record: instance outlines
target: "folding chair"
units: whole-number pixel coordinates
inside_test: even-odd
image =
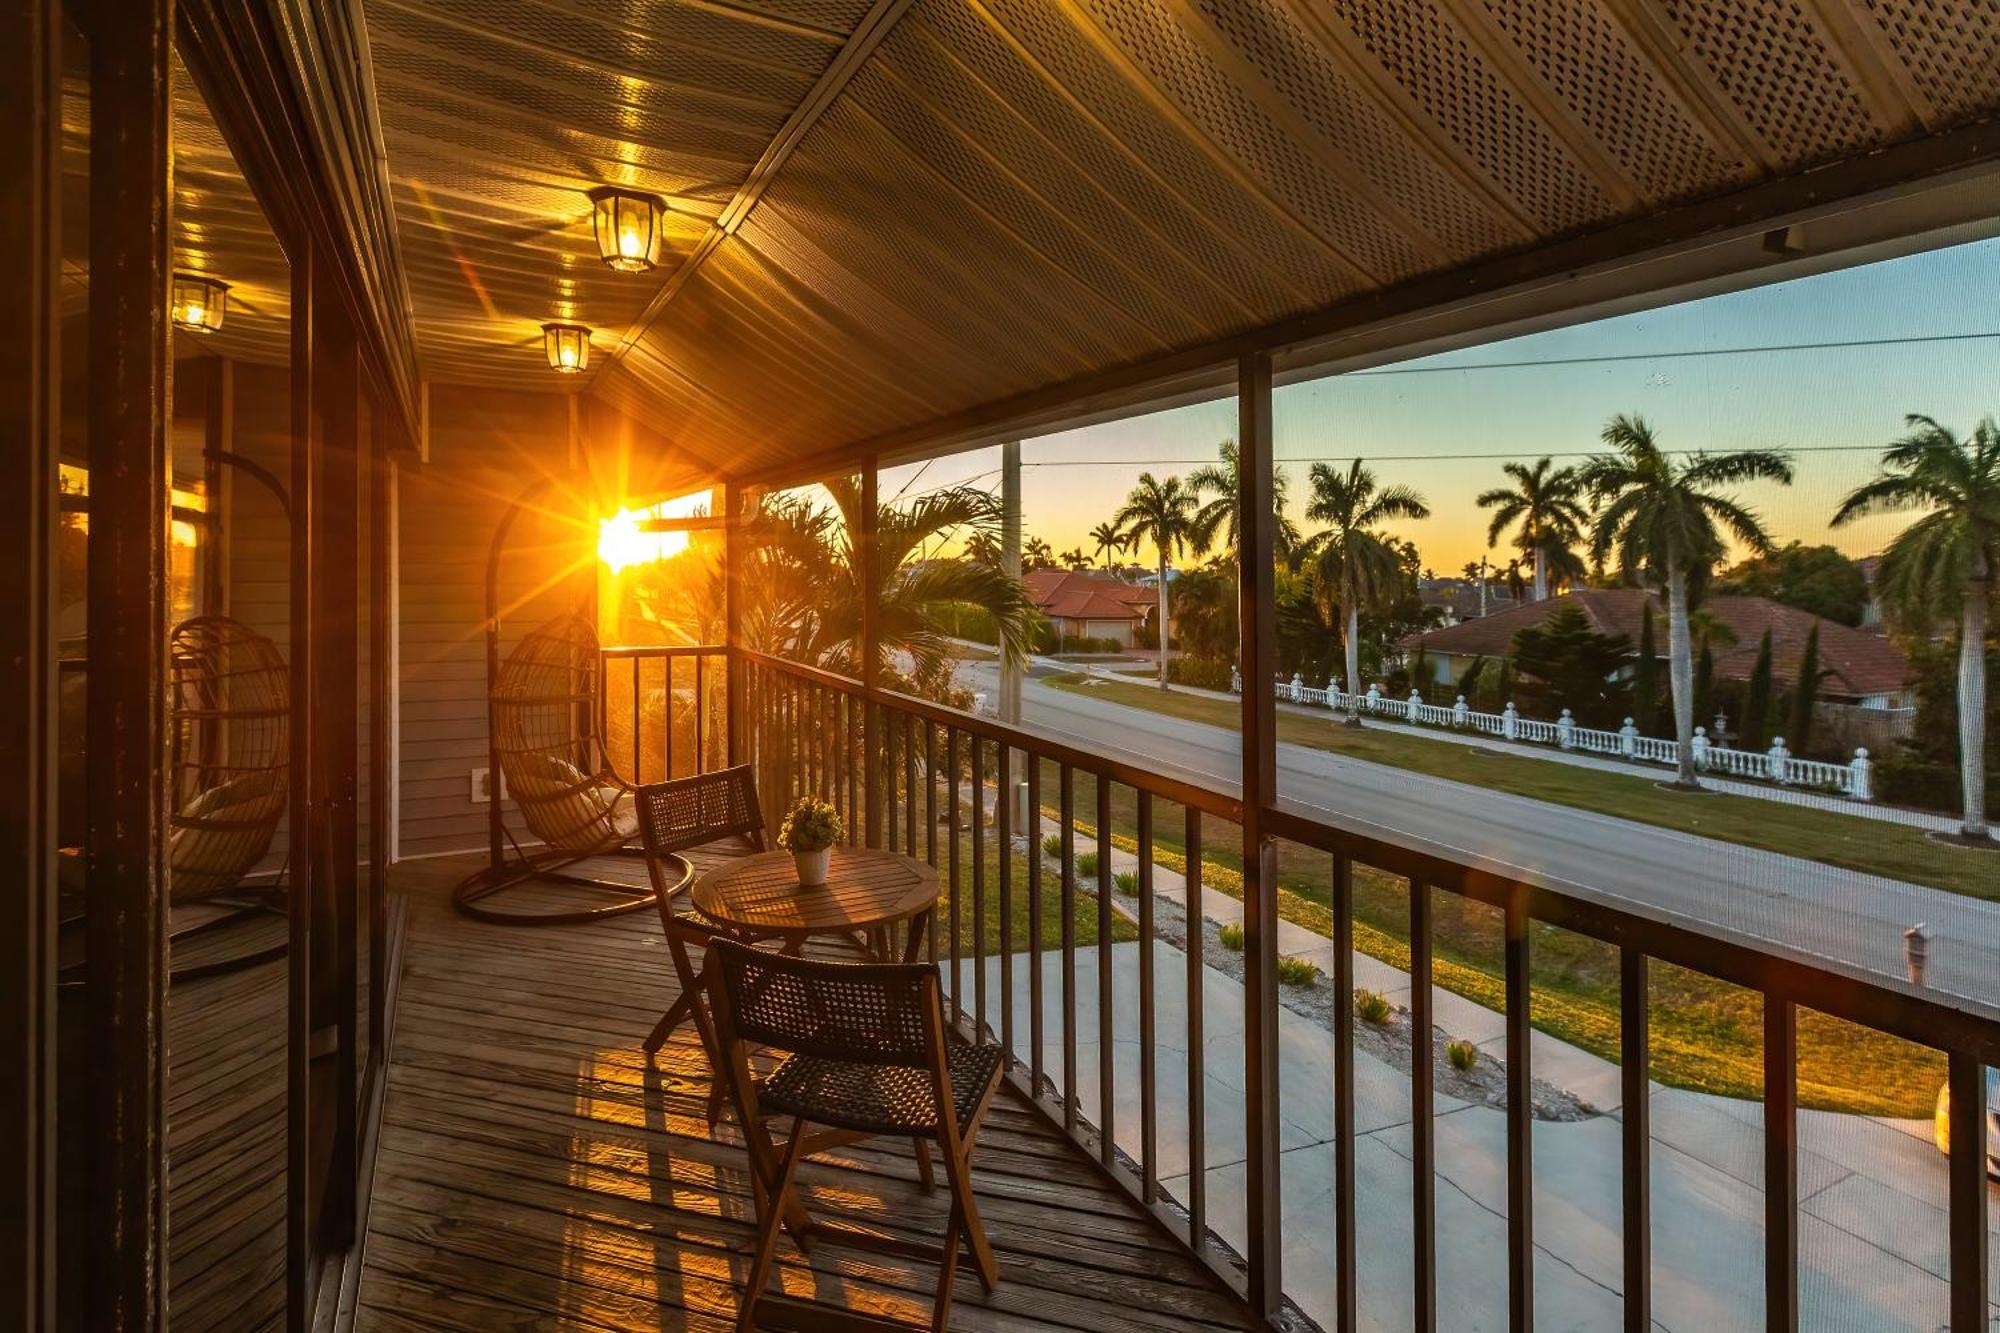
[[[703,977],[691,961],[690,946],[705,950],[721,930],[694,911],[677,909],[673,903],[693,881],[695,871],[683,852],[732,835],[745,838],[753,851],[765,850],[764,823],[750,766],[738,766],[710,773],[635,788],[636,810],[647,869],[680,989],[679,996],[643,1043],[647,1054],[657,1052],[683,1020],[694,1019],[712,1063],[717,1050],[702,1009]],[[711,1124],[720,1103],[720,1065],[716,1065],[718,1092],[710,1099]]]
[[[763,1296],[781,1228],[802,1244],[816,1238],[940,1264],[930,1327],[946,1328],[961,1247],[967,1250],[988,1293],[998,1282],[998,1268],[976,1207],[969,1174],[973,1141],[1000,1083],[1004,1053],[995,1045],[948,1042],[937,971],[926,964],[853,964],[772,955],[718,938],[707,953],[710,1002],[722,1063],[748,1144],[759,1233],[737,1327],[752,1328],[761,1302],[789,1326],[811,1326],[810,1305]],[[901,1137],[939,1148],[951,1194],[951,1209],[941,1245],[933,1247],[807,1216],[794,1182],[799,1161],[809,1153],[875,1136]],[[753,1077],[746,1048],[752,1043],[790,1053],[767,1077]],[[780,1115],[793,1120],[782,1153],[771,1138],[769,1121]],[[841,1325],[891,1324],[843,1313]],[[831,1131],[812,1136],[813,1124]]]

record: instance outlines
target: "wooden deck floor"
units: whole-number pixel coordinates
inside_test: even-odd
[[[284,1312],[287,963],[281,958],[220,975],[186,979],[171,986],[168,996],[168,1032],[169,1296],[175,1330],[257,1330],[282,1327]],[[194,937],[173,948],[174,965],[188,967],[283,944],[286,919],[267,915]]]
[[[751,1211],[741,1143],[727,1123],[711,1138],[702,1115],[709,1069],[690,1028],[649,1062],[638,1044],[675,993],[658,919],[648,911],[586,926],[532,929],[475,923],[450,909],[447,886],[469,864],[454,860],[405,864],[395,878],[412,902],[356,1326],[362,1329],[722,1329],[735,1318],[751,1235]],[[1247,1315],[1062,1138],[1004,1093],[981,1137],[974,1182],[1001,1265],[1002,1283],[990,1297],[962,1267],[952,1326],[978,1330],[1251,1328]],[[812,1160],[804,1169],[809,1207],[932,1240],[942,1232],[945,1196],[922,1191],[908,1144],[873,1143]],[[787,1294],[919,1323],[927,1319],[934,1268],[821,1244],[809,1259],[783,1243],[781,1281]]]

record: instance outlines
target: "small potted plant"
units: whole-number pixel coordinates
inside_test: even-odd
[[[793,854],[798,878],[801,886],[814,887],[827,883],[831,847],[843,837],[844,829],[838,812],[832,804],[812,797],[801,797],[788,811],[778,831],[778,843]]]

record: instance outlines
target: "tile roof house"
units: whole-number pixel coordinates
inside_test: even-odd
[[[1773,677],[1781,686],[1795,680],[1809,632],[1818,625],[1820,666],[1828,673],[1821,687],[1821,698],[1875,708],[1904,707],[1911,675],[1906,655],[1881,633],[1854,628],[1757,596],[1712,595],[1704,600],[1701,607],[1735,634],[1734,642],[1712,644],[1717,680],[1748,680],[1766,630],[1772,635]],[[1512,654],[1514,637],[1522,630],[1539,625],[1563,605],[1577,604],[1598,634],[1627,635],[1637,648],[1644,606],[1653,603],[1659,654],[1666,656],[1666,611],[1654,594],[1636,589],[1584,589],[1515,607],[1449,627],[1409,636],[1400,645],[1411,653],[1422,647],[1440,682],[1454,679],[1477,655],[1496,659]]]
[[[1022,578],[1031,600],[1065,637],[1084,636],[1115,639],[1124,647],[1134,646],[1134,632],[1156,605],[1157,593],[1098,572],[1040,569],[1026,572]]]

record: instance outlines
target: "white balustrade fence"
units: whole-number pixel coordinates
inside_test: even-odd
[[[1306,686],[1297,674],[1274,683],[1278,699],[1346,713],[1379,717],[1445,729],[1467,730],[1490,736],[1666,766],[1678,765],[1678,746],[1674,740],[1640,735],[1630,717],[1618,731],[1584,727],[1574,722],[1567,708],[1555,722],[1521,716],[1511,701],[1500,714],[1471,710],[1462,694],[1451,707],[1428,704],[1414,691],[1407,699],[1384,695],[1379,684],[1371,684],[1364,695],[1342,692],[1336,680],[1324,688]],[[1706,728],[1697,727],[1693,740],[1694,760],[1699,770],[1735,777],[1840,794],[1861,801],[1872,800],[1872,767],[1866,748],[1857,748],[1851,762],[1844,764],[1798,758],[1789,751],[1782,736],[1766,751],[1738,750],[1710,743]],[[1232,688],[1241,692],[1241,677],[1232,675]]]

